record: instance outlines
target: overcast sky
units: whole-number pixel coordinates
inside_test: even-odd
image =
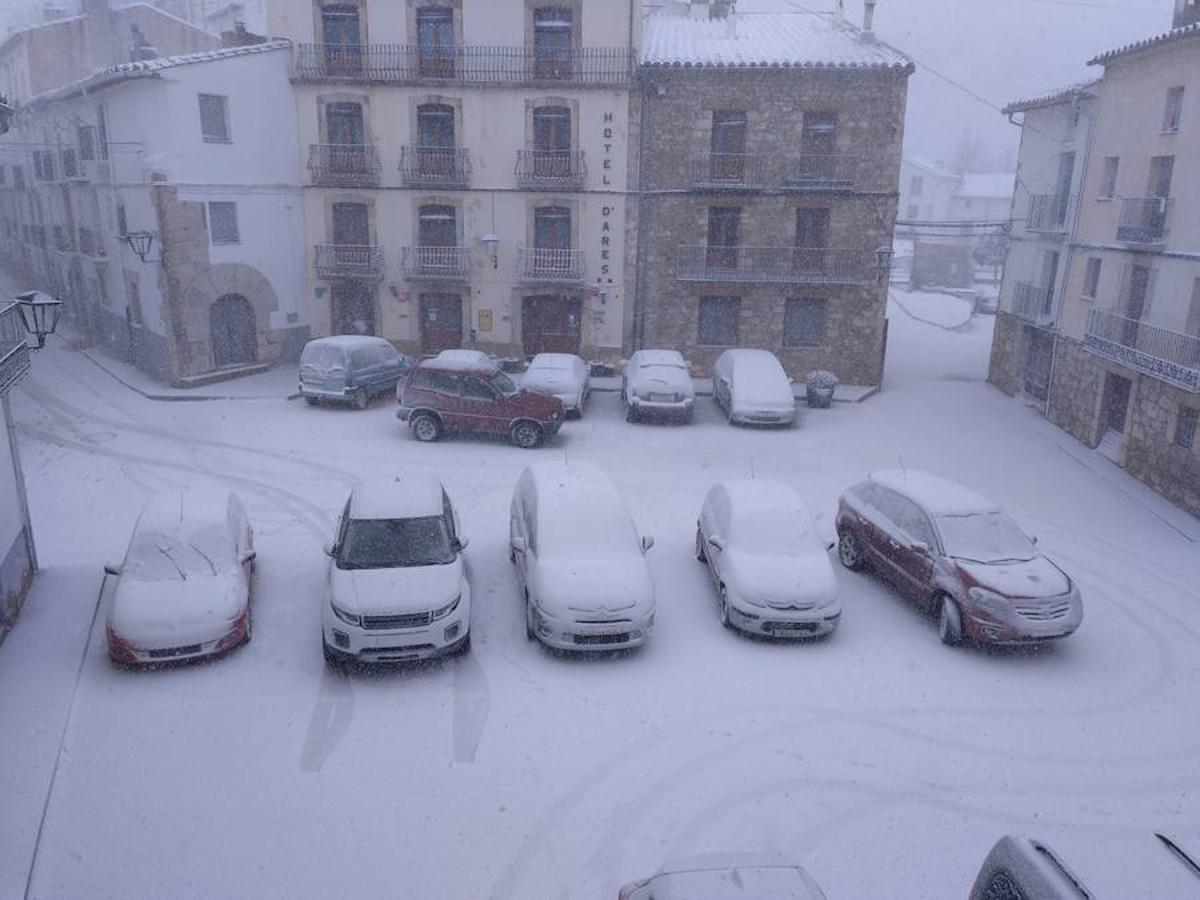
[[[1085,61],[1101,51],[1169,29],[1173,0],[878,0],[876,30],[883,39],[913,56],[919,69],[911,81],[905,152],[932,161],[953,159],[964,132],[974,132],[997,160],[1014,153],[1018,133],[996,110],[1012,100],[1031,96],[1100,74]],[[739,11],[831,10],[837,0],[738,0]],[[0,24],[16,14],[42,5],[28,0],[0,0]],[[845,0],[847,17],[861,23],[863,0]],[[973,98],[935,75],[934,70],[978,95],[997,108]]]

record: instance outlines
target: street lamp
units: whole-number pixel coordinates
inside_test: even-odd
[[[152,247],[154,239],[153,234],[147,231],[135,231],[124,234],[122,239],[133,251],[143,263],[147,263],[147,257]],[[161,262],[163,257],[161,250],[159,260],[150,260],[150,262]]]
[[[884,285],[888,283],[894,251],[890,246],[881,246],[875,252],[877,267],[877,277],[879,285]]]
[[[25,330],[37,338],[37,349],[44,348],[46,336],[55,332],[61,315],[62,301],[39,291],[30,291],[16,296],[18,307]]]

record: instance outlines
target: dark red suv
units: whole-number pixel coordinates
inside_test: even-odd
[[[524,391],[496,367],[434,359],[425,361],[412,368],[397,390],[399,406],[396,417],[408,422],[415,437],[422,442],[435,441],[448,431],[507,434],[515,446],[532,449],[560,429],[565,415],[562,401],[555,397]]]

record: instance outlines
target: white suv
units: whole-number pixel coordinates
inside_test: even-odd
[[[469,650],[471,592],[465,555],[466,539],[461,536],[457,516],[440,480],[424,477],[407,478],[361,485],[351,493],[339,522],[335,541],[325,549],[330,561],[322,614],[324,655],[328,663],[407,661]]]

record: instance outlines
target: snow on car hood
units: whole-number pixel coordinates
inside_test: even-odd
[[[573,397],[578,391],[580,386],[577,381],[569,371],[544,369],[528,371],[522,381],[522,387],[531,391],[550,394],[557,396],[568,395]]]
[[[598,615],[611,614],[613,618],[640,618],[653,613],[655,604],[653,582],[646,561],[639,556],[618,558],[610,557],[591,560],[539,561],[533,573],[533,584],[539,605],[548,615],[571,620]]]
[[[1070,582],[1067,576],[1045,556],[1038,556],[1026,561],[983,563],[960,559],[955,560],[960,570],[979,586],[1010,597],[1019,598],[1028,597],[1032,598],[1055,596],[1067,593],[1070,589]]]
[[[117,634],[140,649],[166,649],[211,641],[228,633],[235,619],[245,611],[247,604],[247,587],[238,573],[224,573],[214,576],[189,575],[187,579],[155,580],[121,579],[116,588],[107,623]]]
[[[680,393],[686,398],[694,397],[694,388],[690,377],[685,370],[666,366],[649,366],[635,371],[630,379],[634,392],[640,395],[655,393]]]
[[[726,581],[736,596],[748,602],[780,608],[796,605],[821,605],[836,598],[837,591],[835,575],[827,553],[815,550],[794,555],[754,554],[733,550],[726,552]]]
[[[452,601],[462,589],[463,567],[462,560],[460,556],[447,565],[342,570],[333,565],[331,569],[331,585],[334,604],[340,609],[353,615],[393,615],[422,612],[438,608]]]
[[[781,374],[779,377],[762,377],[735,379],[732,389],[732,401],[734,408],[740,411],[790,411],[795,409],[795,401],[791,386]]]

